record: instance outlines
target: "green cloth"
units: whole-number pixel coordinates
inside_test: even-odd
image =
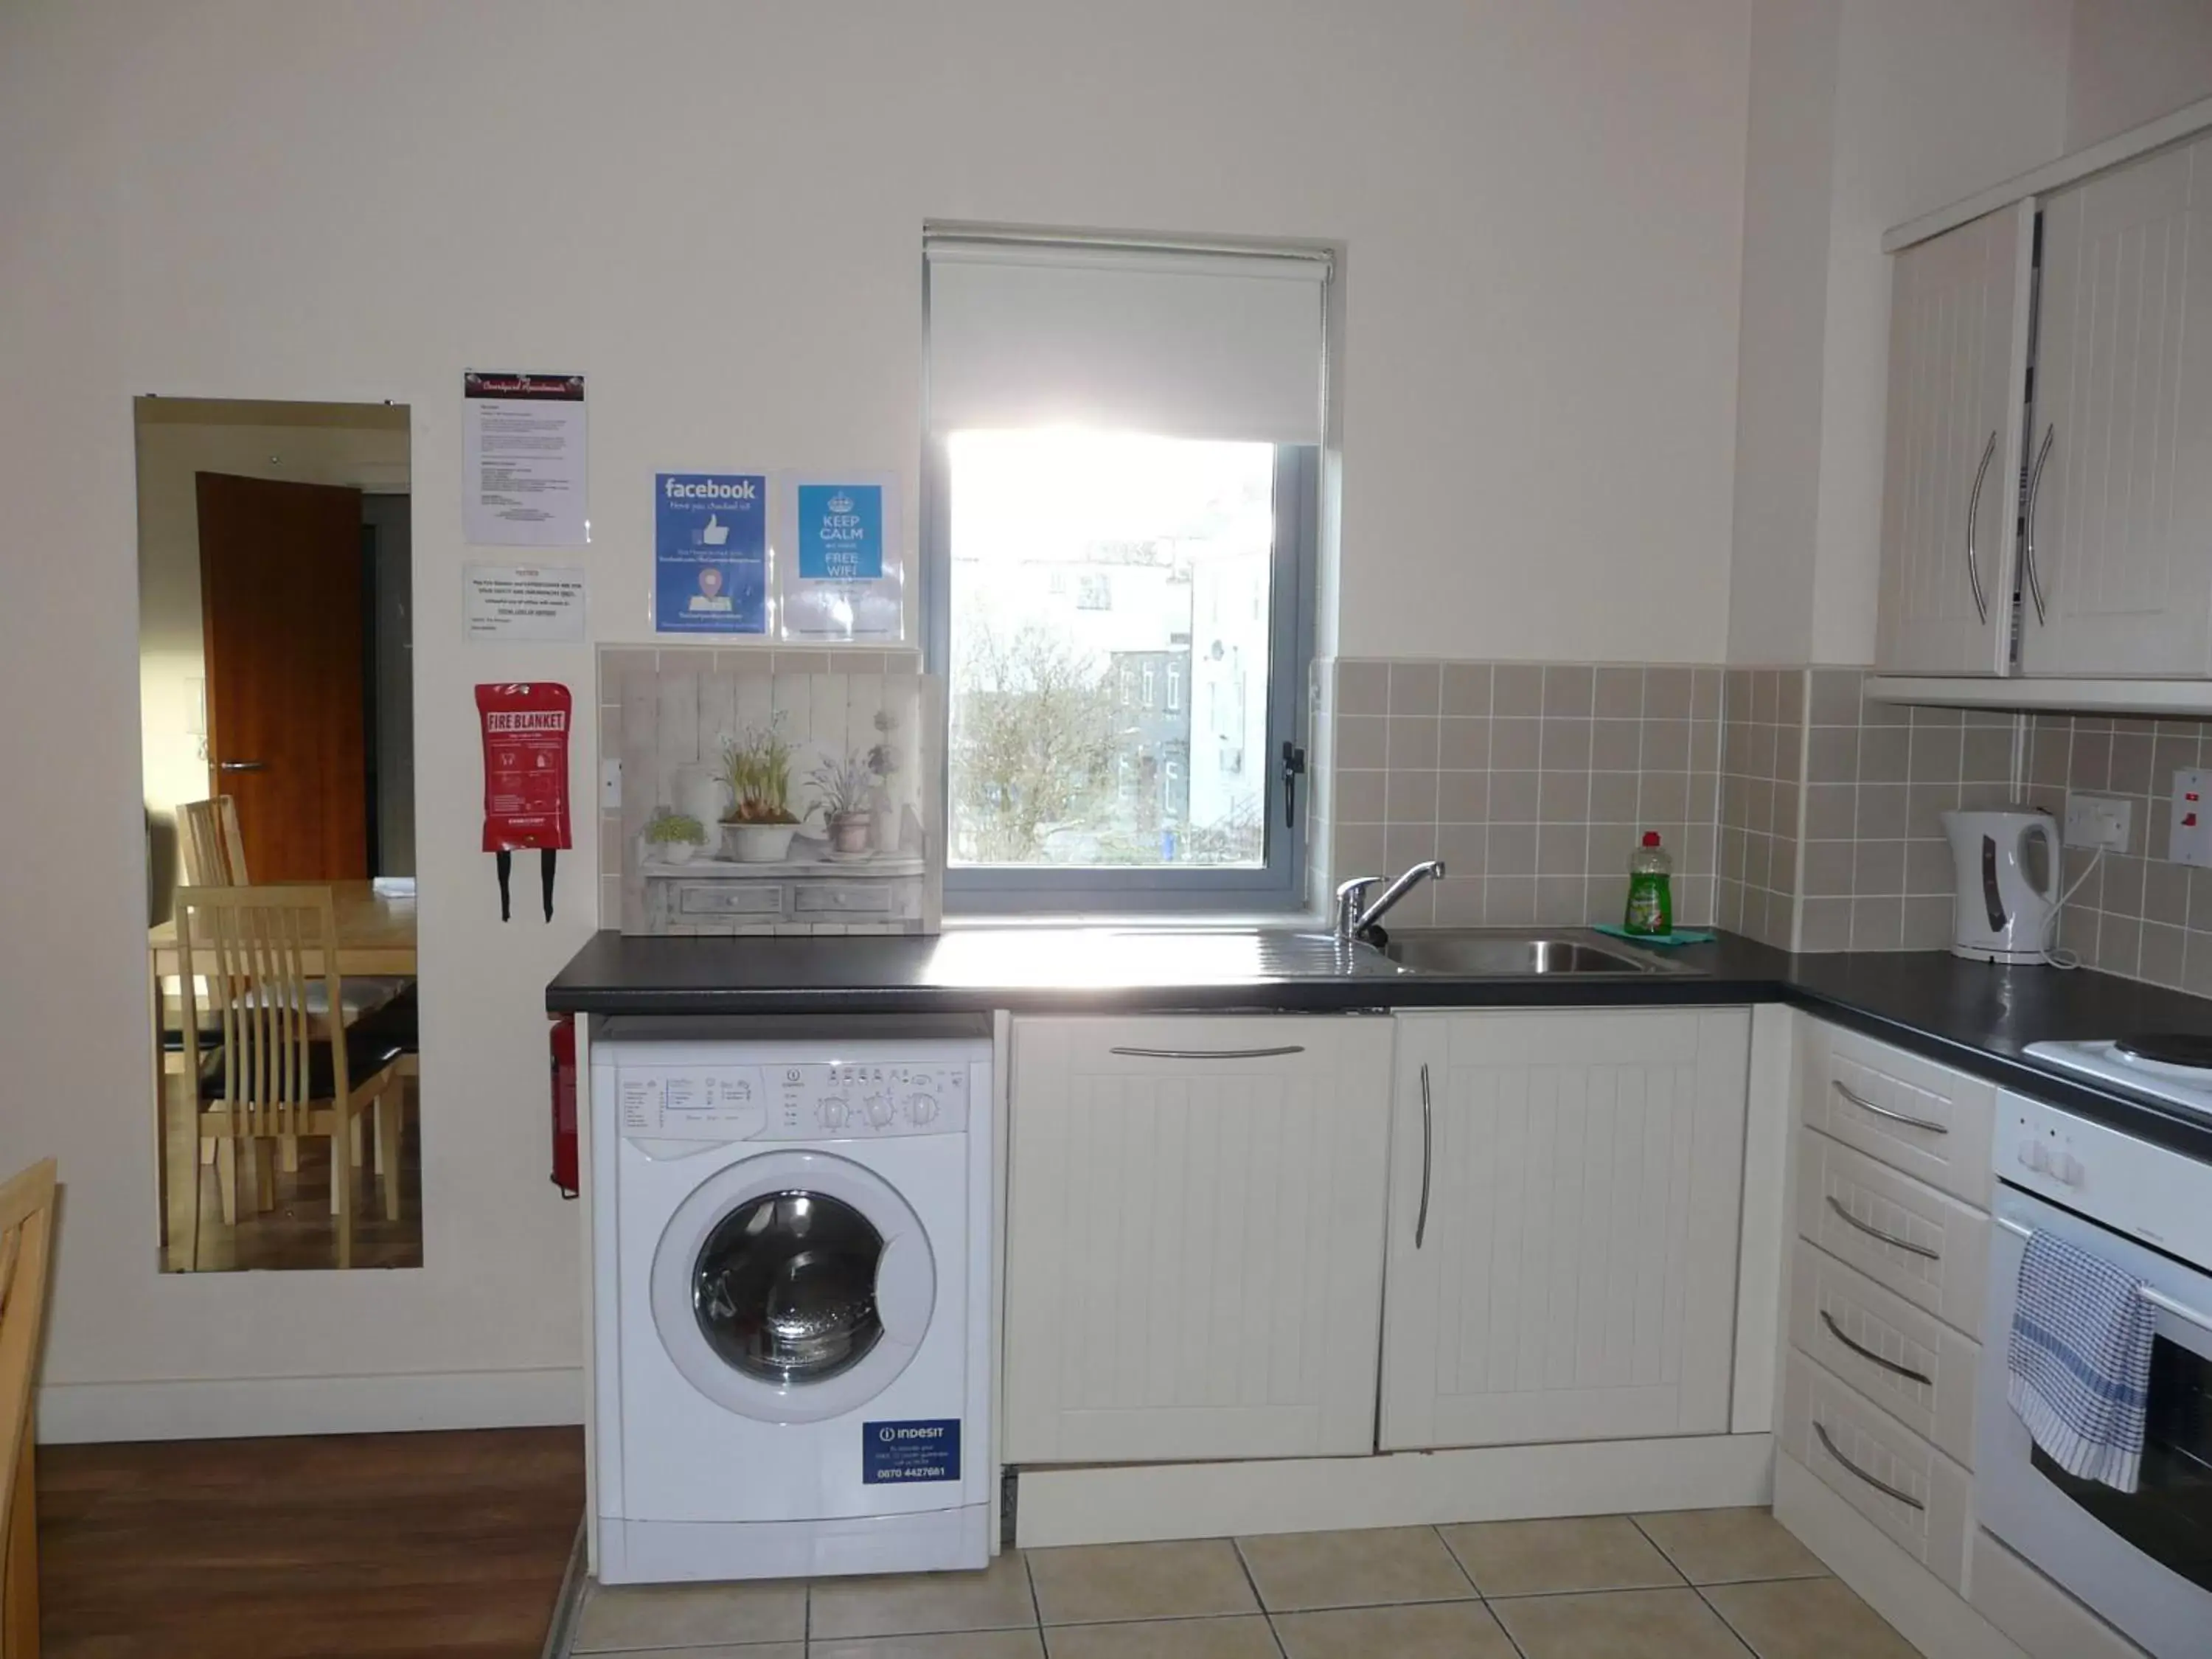
[[[1666,934],[1657,935],[1632,933],[1620,925],[1600,923],[1594,925],[1595,931],[1635,943],[1660,946],[1674,946],[1716,942],[1717,933],[1708,931],[1679,929]]]

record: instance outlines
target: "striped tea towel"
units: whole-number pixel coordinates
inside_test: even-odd
[[[2025,1246],[2008,1355],[2008,1401],[2042,1449],[2068,1473],[2133,1493],[2137,1488],[2156,1311],[2142,1296],[2140,1283],[2117,1267],[2040,1229]]]

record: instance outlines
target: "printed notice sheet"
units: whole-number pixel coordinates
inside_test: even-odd
[[[586,638],[586,575],[583,567],[472,562],[464,567],[465,633],[471,641],[579,642]]]
[[[469,544],[509,546],[581,546],[587,544],[586,409],[583,376],[471,370],[465,374],[465,538]]]

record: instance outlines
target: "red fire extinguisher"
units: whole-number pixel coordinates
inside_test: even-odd
[[[551,1181],[566,1200],[577,1198],[579,1188],[578,1092],[576,1036],[573,1018],[563,1017],[553,1018],[550,1024],[552,1158]]]

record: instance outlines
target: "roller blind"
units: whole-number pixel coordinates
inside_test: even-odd
[[[1316,445],[1322,439],[1323,390],[1323,295],[1330,265],[1323,254],[1209,252],[1072,243],[1006,242],[933,235],[927,240],[929,422],[933,432],[1069,425],[1182,438]]]

